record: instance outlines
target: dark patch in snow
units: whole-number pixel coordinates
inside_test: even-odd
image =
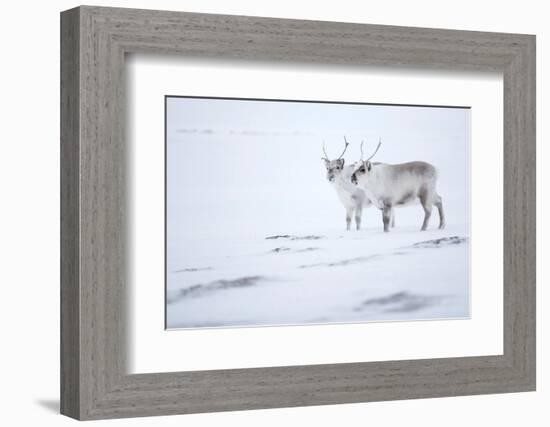
[[[370,307],[376,307],[386,312],[399,312],[401,313],[417,311],[430,306],[436,305],[442,301],[443,297],[435,295],[435,296],[416,294],[404,291],[381,297],[368,299],[361,304],[361,306],[355,308],[355,311],[360,311]]]
[[[304,268],[323,267],[329,267],[346,266],[351,264],[355,264],[370,261],[379,257],[382,255],[373,255],[365,257],[359,257],[348,259],[332,262],[328,262],[312,264],[308,264],[299,266],[302,270]]]
[[[264,239],[270,240],[281,239],[289,239],[292,237],[289,235],[275,235],[273,236],[269,236]]]
[[[187,288],[181,289],[170,298],[166,299],[168,304],[175,302],[180,299],[188,297],[198,297],[203,295],[208,292],[238,288],[251,287],[266,279],[262,276],[246,276],[239,278],[230,280],[222,279],[204,284],[197,284]]]
[[[283,235],[278,235],[268,236],[264,239],[270,240],[283,239],[287,239],[292,241],[299,240],[316,240],[321,239],[324,237],[322,236],[311,235],[301,236],[285,235],[287,234]]]
[[[297,250],[294,252],[301,253],[315,251],[320,250],[320,248],[314,247],[308,247],[306,248]]]
[[[368,256],[346,259],[338,261],[331,262],[327,262],[312,264],[308,264],[299,266],[298,268],[326,267],[333,267],[346,266],[354,264],[362,263],[385,257],[386,255],[378,254]],[[405,255],[407,252],[395,252],[387,255]]]
[[[418,248],[438,248],[444,246],[456,245],[465,243],[469,242],[467,237],[451,236],[452,237],[447,237],[414,243],[411,247]]]
[[[284,247],[278,247],[273,249],[272,248],[271,252],[278,253],[288,251],[292,250],[290,249],[292,248]]]
[[[205,267],[201,268],[186,268],[178,270],[173,271],[173,273],[191,272],[195,272],[204,271],[213,270],[213,267]]]
[[[302,253],[314,251],[319,250],[319,248],[313,247],[309,247],[301,249],[292,250],[291,248],[287,247],[278,247],[273,249],[269,252],[276,253],[287,252],[298,253]]]

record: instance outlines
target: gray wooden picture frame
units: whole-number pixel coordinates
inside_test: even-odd
[[[535,37],[530,35],[477,32],[172,12],[82,6],[61,13],[61,413],[79,420],[283,407],[525,391],[535,390]],[[490,70],[504,73],[504,320],[503,355],[490,356],[296,366],[148,374],[128,374],[126,370],[126,287],[127,269],[125,105],[124,61],[126,53],[176,54],[185,56],[285,61],[353,66],[370,65],[421,67],[455,70]]]

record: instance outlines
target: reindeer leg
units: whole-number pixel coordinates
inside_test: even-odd
[[[362,208],[361,206],[357,206],[355,210],[355,218],[356,230],[360,230],[361,225],[362,213]]]
[[[393,207],[390,205],[385,205],[383,209],[382,210],[382,215],[384,228],[384,232],[389,232],[390,223],[393,211]]]
[[[445,218],[443,209],[442,200],[441,196],[437,195],[436,198],[436,202],[434,203],[438,210],[439,214],[440,221],[439,225],[439,229],[444,229],[445,227]]]
[[[431,216],[431,210],[432,210],[431,206],[423,206],[425,214],[424,220],[421,229],[421,231],[425,231],[426,230],[429,223],[429,220]]]
[[[425,231],[427,228],[431,214],[432,210],[432,198],[429,196],[428,191],[422,191],[419,196],[421,204],[424,210],[425,215],[423,223],[421,229],[421,231]]]
[[[346,206],[346,227],[347,231],[349,231],[351,227],[352,216],[353,212],[353,208],[347,208]]]
[[[392,208],[391,224],[391,227],[394,228],[395,226],[395,212]]]

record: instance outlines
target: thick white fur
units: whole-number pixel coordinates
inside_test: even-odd
[[[356,229],[359,230],[361,226],[362,209],[371,205],[370,201],[366,196],[364,191],[360,188],[351,183],[351,177],[357,167],[356,163],[345,166],[343,160],[326,161],[327,173],[327,178],[335,190],[339,199],[343,205],[346,211],[346,227],[349,231],[351,227],[352,216],[355,218]],[[342,169],[337,169],[339,165]]]
[[[445,224],[441,197],[437,194],[436,187],[438,174],[434,166],[424,162],[413,162],[395,165],[365,162],[364,164],[359,164],[352,179],[365,193],[368,199],[383,212],[384,231],[389,231],[389,221],[393,216],[393,208],[420,202],[425,212],[425,218],[421,229],[425,230],[428,224],[433,204],[438,208],[440,217],[440,228],[444,228]]]

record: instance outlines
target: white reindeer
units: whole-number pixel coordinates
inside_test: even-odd
[[[389,232],[389,225],[395,207],[402,207],[419,201],[425,211],[424,220],[421,228],[422,232],[427,228],[434,204],[438,209],[440,221],[438,229],[444,229],[445,221],[441,196],[436,192],[436,185],[438,174],[434,166],[426,162],[416,161],[400,164],[371,163],[370,161],[378,151],[382,141],[379,141],[377,148],[374,152],[366,161],[362,161],[356,169],[351,178],[352,183],[363,190],[372,203],[381,210],[385,232]]]
[[[353,215],[355,218],[356,229],[360,230],[362,214],[363,208],[371,205],[370,201],[366,196],[365,192],[360,188],[351,183],[351,177],[356,169],[357,164],[352,164],[345,166],[345,161],[343,156],[346,151],[349,144],[344,136],[345,148],[341,155],[336,160],[330,160],[326,152],[325,145],[323,142],[324,163],[327,171],[326,176],[327,180],[331,183],[346,211],[346,229],[350,230]]]

